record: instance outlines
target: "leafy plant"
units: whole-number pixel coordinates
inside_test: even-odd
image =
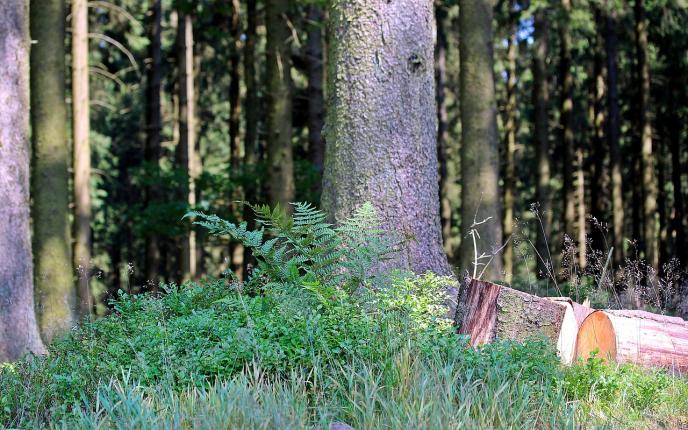
[[[380,220],[373,206],[369,203],[364,204],[354,212],[353,216],[336,228],[326,221],[328,215],[307,203],[293,203],[294,214],[291,218],[284,209],[278,206],[273,209],[266,205],[251,206],[255,213],[260,229],[252,231],[248,230],[246,221],[236,225],[217,216],[195,211],[189,212],[185,217],[195,217],[194,223],[204,227],[213,235],[227,235],[251,250],[257,261],[257,268],[252,272],[245,286],[250,289],[272,289],[277,291],[296,288],[311,292],[322,302],[336,298],[341,293],[352,294],[360,288],[378,285],[389,277],[374,272],[374,268],[387,259],[397,250],[402,241],[393,233],[386,232],[380,228]]]

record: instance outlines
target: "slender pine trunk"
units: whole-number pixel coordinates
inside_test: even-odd
[[[505,281],[510,284],[513,276],[513,265],[514,253],[512,237],[514,222],[514,199],[516,183],[515,170],[515,153],[517,129],[517,103],[516,99],[517,77],[517,57],[518,43],[516,34],[518,23],[515,0],[510,0],[509,4],[510,24],[510,33],[508,41],[506,68],[507,73],[506,90],[506,99],[504,129],[505,148],[503,201],[504,205],[503,230],[503,241],[505,245],[503,259]]]
[[[151,0],[150,7],[148,31],[150,40],[149,49],[150,62],[147,71],[146,102],[146,143],[144,153],[144,157],[150,168],[157,170],[161,152],[161,131],[162,127],[161,110],[161,73],[162,61],[161,38],[161,25],[162,15],[161,0]],[[148,232],[146,236],[146,252],[145,265],[146,281],[150,289],[154,290],[158,287],[161,259],[158,233]],[[158,185],[154,184],[145,189],[147,206],[154,205],[160,199]]]
[[[634,5],[637,67],[639,95],[638,112],[638,122],[640,141],[640,164],[642,176],[642,236],[643,252],[645,259],[649,265],[656,269],[658,268],[658,242],[656,221],[657,209],[657,186],[655,174],[655,166],[656,162],[653,147],[652,127],[650,117],[650,68],[648,58],[648,32],[644,0],[636,0]]]
[[[493,2],[489,0],[461,0],[459,5],[460,45],[460,80],[462,136],[461,165],[462,188],[461,195],[461,214],[462,232],[464,236],[475,230],[480,236],[462,240],[460,259],[462,267],[475,276],[484,271],[484,279],[498,279],[502,277],[502,258],[497,253],[503,242],[499,182],[499,141],[497,133],[496,102],[493,68],[493,39],[492,28]],[[481,258],[483,254],[488,258]]]
[[[268,199],[271,204],[278,204],[288,211],[294,199],[295,193],[292,134],[291,59],[291,52],[290,45],[291,33],[288,26],[288,18],[289,2],[281,0],[265,0],[265,16],[267,32],[266,50],[267,96],[268,105],[267,118],[268,139],[267,144],[267,185]]]
[[[69,184],[70,150],[67,133],[67,113],[65,101],[65,9],[63,0],[36,1],[32,0],[30,10],[31,38],[36,41],[31,50],[31,91],[32,161],[31,189],[32,201],[35,300],[38,320],[43,340],[48,343],[65,334],[76,324],[78,317],[76,286],[73,276],[69,206],[70,195]]]
[[[90,289],[91,231],[90,225],[91,217],[90,180],[91,160],[89,134],[90,130],[90,116],[88,50],[88,9],[87,0],[72,0],[72,101],[73,164],[74,176],[73,182],[74,196],[75,243],[74,252],[75,263],[78,268],[78,286],[81,318],[90,317],[93,309],[93,301]]]
[[[549,149],[549,106],[550,102],[549,85],[547,69],[547,60],[549,53],[549,25],[545,10],[540,10],[535,13],[534,26],[533,81],[534,129],[537,164],[537,176],[536,191],[538,208],[537,212],[539,217],[537,229],[536,248],[538,255],[538,264],[540,275],[546,277],[553,272],[549,242],[551,233],[552,215],[551,184],[551,173]]]

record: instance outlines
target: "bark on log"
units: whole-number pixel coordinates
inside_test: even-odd
[[[665,316],[642,311],[630,310],[606,310],[604,311],[595,311],[586,318],[581,326],[577,338],[576,357],[586,360],[596,349],[598,357],[622,363],[631,363],[651,367],[661,367],[676,371],[684,372],[688,370],[688,323],[681,318]]]
[[[459,296],[456,317],[459,334],[469,334],[471,346],[478,346],[499,339],[509,339],[523,342],[532,336],[543,335],[556,345],[563,363],[569,363],[573,357],[573,343],[576,335],[577,325],[572,307],[558,301],[551,300],[487,282],[473,279],[463,283]]]

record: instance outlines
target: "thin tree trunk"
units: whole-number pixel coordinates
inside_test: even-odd
[[[267,115],[268,140],[267,145],[267,185],[268,199],[271,204],[278,204],[288,211],[294,199],[295,192],[292,135],[291,61],[290,39],[291,35],[288,25],[288,15],[289,3],[282,0],[266,0],[265,4],[267,33],[266,60],[268,110]]]
[[[517,69],[517,54],[518,44],[516,34],[518,25],[514,0],[510,0],[509,8],[511,31],[508,41],[506,68],[507,68],[506,99],[504,128],[505,136],[505,163],[504,194],[503,241],[505,245],[503,259],[505,282],[511,283],[513,272],[513,260],[514,254],[512,236],[513,232],[514,214],[515,168],[514,156],[516,143],[517,126],[516,121],[517,107],[516,103]]]
[[[246,89],[245,105],[244,109],[245,119],[245,163],[251,167],[257,162],[258,144],[259,106],[260,100],[258,96],[256,62],[257,19],[258,12],[256,6],[256,0],[246,0],[247,16],[246,39],[244,47],[244,81]]]
[[[563,154],[563,167],[562,174],[563,178],[562,195],[564,206],[563,215],[563,231],[570,239],[575,240],[576,202],[576,193],[574,181],[575,147],[573,125],[573,76],[571,70],[571,37],[569,29],[569,22],[571,11],[571,0],[561,0],[562,16],[559,29],[560,45],[560,59],[559,70],[561,85],[561,93],[560,97],[561,103],[560,122],[561,138]]]
[[[453,249],[450,242],[452,232],[451,231],[451,203],[449,199],[449,181],[447,164],[449,160],[447,137],[448,133],[448,114],[446,102],[446,92],[447,70],[446,66],[448,43],[445,25],[446,27],[447,12],[444,5],[440,3],[435,6],[437,41],[435,48],[435,64],[436,94],[438,129],[437,141],[439,170],[439,191],[441,228],[445,252],[449,258],[453,259]]]
[[[669,110],[675,119],[668,124],[669,128],[669,141],[671,157],[671,162],[672,174],[671,179],[673,187],[674,210],[671,229],[674,240],[674,254],[678,259],[686,264],[686,257],[688,257],[688,250],[685,245],[687,243],[686,233],[684,225],[685,210],[685,206],[682,182],[682,176],[686,171],[682,163],[682,156],[686,149],[681,149],[681,129],[675,125],[680,123],[678,116],[679,108],[676,94],[671,93],[671,103]],[[671,62],[671,76],[675,79],[679,79],[679,75],[680,71],[676,63],[678,59],[674,56]]]
[[[495,253],[502,245],[502,222],[499,185],[499,140],[497,135],[495,85],[493,71],[493,41],[492,28],[493,2],[489,0],[461,0],[459,4],[460,46],[460,79],[462,142],[461,163],[462,188],[461,195],[461,213],[462,231],[465,236],[475,229],[480,236],[462,240],[460,259],[462,266],[476,275],[484,271],[485,279],[498,279],[502,277],[502,259]],[[495,258],[479,258],[484,253]],[[480,225],[475,225],[483,220],[487,221]]]
[[[553,272],[549,243],[552,222],[551,177],[549,146],[549,86],[547,68],[547,60],[549,48],[549,25],[545,10],[541,10],[535,13],[534,29],[533,78],[534,131],[536,144],[537,174],[536,192],[538,205],[539,223],[536,242],[536,248],[538,255],[538,266],[542,276],[548,277]]]
[[[247,15],[246,38],[244,46],[244,79],[246,94],[244,103],[245,127],[244,154],[244,164],[247,174],[251,175],[251,185],[245,189],[245,200],[249,203],[256,204],[258,199],[259,182],[255,174],[255,169],[259,159],[258,137],[260,105],[261,101],[258,95],[257,83],[261,80],[257,78],[256,57],[257,27],[258,13],[255,0],[246,0]],[[244,220],[248,222],[249,229],[255,226],[253,213],[249,205],[244,205]],[[243,273],[248,274],[248,265],[251,258],[249,250],[245,249],[243,259]]]
[[[587,216],[585,198],[585,187],[584,160],[583,149],[579,146],[575,150],[576,160],[576,164],[575,179],[576,213],[578,252],[578,265],[581,273],[585,270],[587,263],[587,231],[586,220]]]
[[[69,209],[70,192],[69,185],[70,151],[67,135],[67,114],[65,100],[65,9],[63,0],[36,1],[32,0],[30,10],[31,38],[36,41],[31,50],[31,120],[33,141],[31,186],[32,202],[35,295],[37,315],[43,340],[48,343],[65,334],[74,326],[78,319],[76,288],[73,277]]]
[[[240,97],[240,36],[241,31],[240,24],[240,7],[239,0],[231,0],[232,4],[232,10],[230,18],[230,36],[231,40],[230,65],[230,78],[229,99],[230,107],[229,128],[231,159],[232,170],[236,172],[239,168],[241,163],[241,150],[240,127],[241,112]]]
[[[606,131],[607,141],[610,153],[611,193],[612,211],[612,228],[613,264],[618,267],[623,262],[624,256],[623,240],[624,224],[623,181],[619,140],[620,132],[620,117],[617,80],[617,38],[616,29],[617,13],[613,8],[605,18],[605,41],[607,76],[607,99],[608,119],[606,125]]]
[[[29,189],[29,43],[28,0],[3,0],[0,4],[0,87],[2,98],[0,105],[0,202],[0,295],[0,362],[15,360],[26,352],[41,353],[45,352],[40,336],[34,310],[33,275],[30,223]]]
[[[322,204],[337,224],[342,221],[367,200],[375,206],[383,222],[383,229],[413,236],[391,262],[381,263],[381,267],[399,267],[420,273],[430,270],[442,274],[451,273],[443,252],[439,217],[436,118],[433,47],[435,26],[432,0],[388,2],[384,0],[345,0],[332,3],[330,10],[330,30],[328,64],[328,111],[326,123],[326,154]]]
[[[81,318],[90,317],[92,313],[93,303],[90,286],[91,234],[90,224],[91,216],[90,179],[91,161],[89,135],[90,131],[90,117],[88,51],[88,9],[87,0],[72,0],[72,96],[73,146],[75,237],[74,259],[78,269],[78,276],[80,308]]]
[[[648,34],[644,0],[636,0],[634,5],[638,83],[640,91],[638,110],[639,116],[638,126],[640,130],[640,157],[642,176],[642,204],[643,226],[642,237],[644,257],[649,265],[656,269],[658,268],[658,243],[656,222],[657,202],[657,187],[655,175],[655,156],[653,152],[652,131],[649,113],[650,109],[650,72],[648,58]]]
[[[181,167],[187,172],[188,180],[184,192],[187,203],[192,209],[196,204],[196,198],[195,181],[197,176],[196,129],[194,68],[192,16],[179,13],[178,32],[177,38],[178,48],[179,92],[179,142],[178,151]],[[183,240],[181,252],[181,262],[183,279],[194,279],[197,274],[197,240],[194,228],[190,227],[187,235]]]
[[[604,253],[606,249],[605,231],[601,227],[606,224],[606,214],[608,209],[606,192],[609,188],[608,174],[605,163],[608,149],[605,143],[605,134],[604,130],[605,122],[604,100],[605,96],[604,32],[605,24],[604,16],[600,7],[595,7],[594,13],[595,19],[595,28],[597,32],[595,39],[593,67],[592,69],[590,95],[590,106],[592,130],[592,146],[591,150],[592,164],[592,182],[595,186],[590,187],[591,205],[591,215],[599,223],[597,227],[593,226],[591,233],[592,243],[592,248]]]
[[[144,158],[149,163],[149,167],[157,169],[161,151],[161,130],[162,126],[161,113],[161,67],[162,63],[161,40],[161,21],[162,17],[161,0],[151,0],[149,15],[149,27],[148,31],[150,39],[149,51],[150,61],[147,72],[146,103],[146,144],[144,152]],[[158,235],[154,232],[148,232],[146,236],[146,252],[145,265],[146,281],[149,287],[154,290],[158,287],[161,256]],[[157,185],[150,185],[146,191],[146,200],[147,205],[155,204],[160,197]]]
[[[231,177],[238,175],[241,169],[242,159],[242,145],[240,133],[241,111],[240,88],[240,57],[241,41],[240,5],[239,0],[231,0],[232,5],[229,26],[231,43],[230,54],[230,80],[229,97],[230,111],[229,124]],[[240,280],[243,276],[244,247],[240,243],[232,242],[229,248],[232,269]],[[230,205],[236,217],[240,217],[243,208],[237,206],[234,202],[243,200],[245,191],[240,187],[235,187],[230,196]]]
[[[312,3],[308,8],[308,26],[309,26],[306,52],[308,83],[308,148],[309,158],[318,173],[322,174],[325,150],[325,144],[322,134],[325,112],[323,84],[324,80],[324,55],[322,29],[324,22],[324,15],[321,6]],[[318,192],[321,192],[321,181],[318,181]]]

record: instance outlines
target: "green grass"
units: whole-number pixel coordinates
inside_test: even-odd
[[[30,357],[0,367],[0,428],[197,429],[312,429],[338,420],[359,429],[553,429],[608,428],[656,429],[688,427],[688,382],[682,378],[628,366],[609,366],[596,359],[564,369],[549,344],[540,338],[523,343],[499,342],[475,350],[467,347],[467,339],[457,335],[443,304],[450,279],[428,274],[421,276],[399,273],[370,273],[371,265],[389,252],[388,242],[374,227],[374,214],[364,211],[343,227],[334,229],[324,223],[322,214],[307,206],[297,206],[293,220],[282,213],[261,208],[273,239],[210,216],[205,223],[213,232],[230,234],[254,250],[259,265],[248,282],[213,280],[179,286],[167,285],[161,297],[121,295],[113,304],[114,314],[78,327],[70,335],[51,345],[48,357]]]
[[[123,296],[116,306],[118,313],[86,325],[52,347],[49,358],[34,357],[0,369],[0,427],[41,428],[210,428],[307,429],[334,421],[345,422],[358,429],[419,429],[472,428],[476,429],[677,428],[688,425],[688,382],[659,371],[650,372],[629,366],[607,366],[597,359],[568,368],[561,367],[551,348],[544,341],[534,340],[525,344],[502,342],[476,350],[469,349],[441,317],[438,295],[444,280],[430,275],[419,278],[402,278],[374,297],[375,308],[367,308],[355,298],[328,309],[315,312],[319,329],[309,328],[308,318],[284,319],[283,309],[266,305],[260,296],[245,297],[218,281],[203,286],[171,287],[163,298]],[[252,332],[240,332],[252,323]]]

